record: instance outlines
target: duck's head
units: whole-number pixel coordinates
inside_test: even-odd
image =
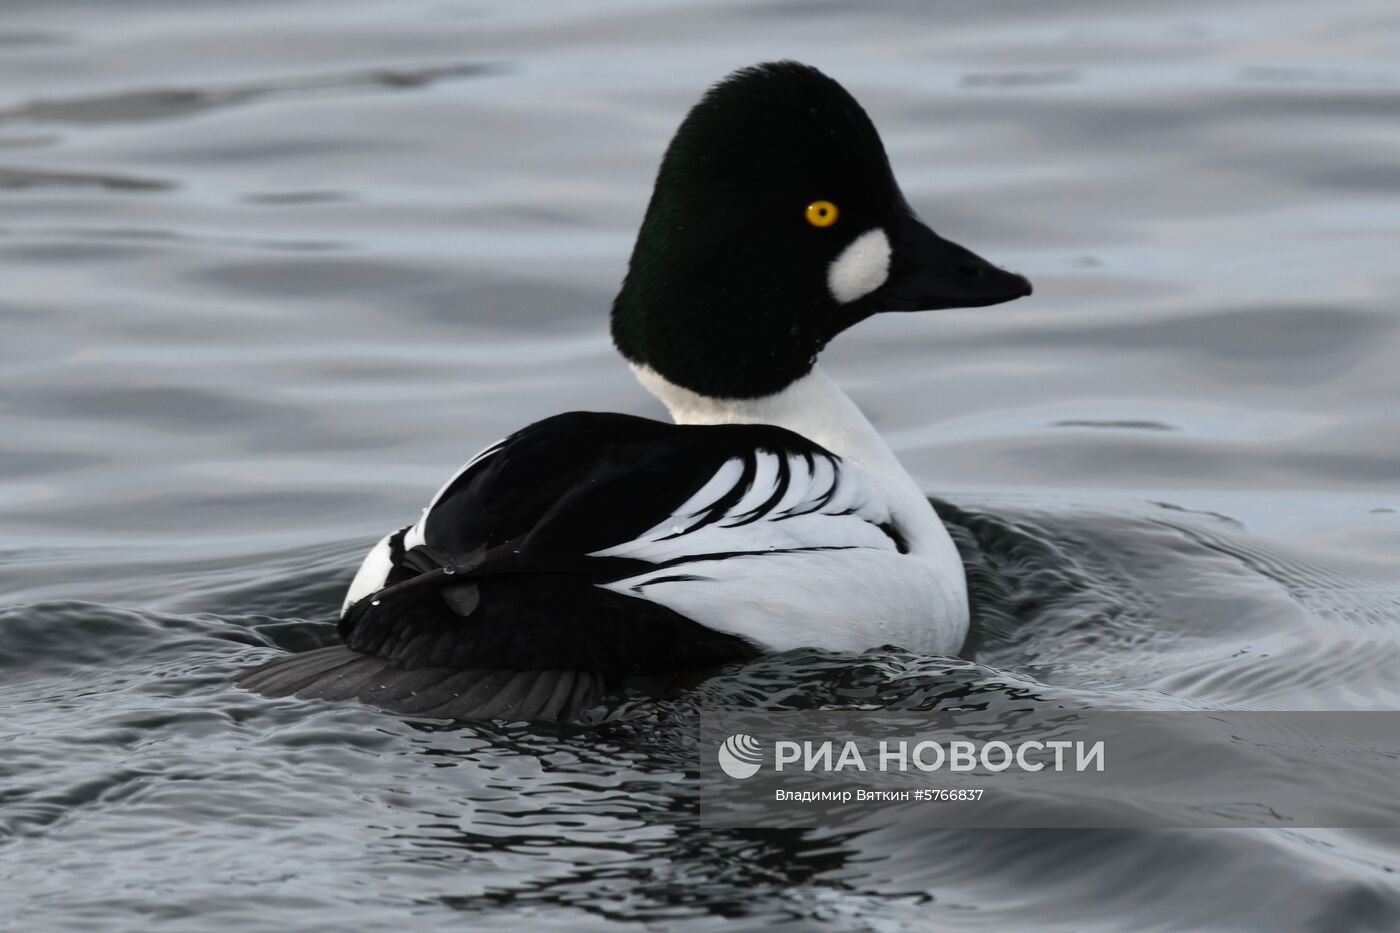
[[[992,305],[1031,294],[1030,282],[937,235],[913,213],[895,180],[878,133],[864,110],[842,86],[812,67],[787,61],[741,69],[710,89],[685,118],[666,151],[612,318],[613,339],[624,356],[683,387],[710,397],[749,398],[774,394],[809,373],[819,352],[838,333],[875,313]]]

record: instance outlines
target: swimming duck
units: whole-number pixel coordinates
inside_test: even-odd
[[[937,235],[917,217],[901,193],[872,120],[844,87],[814,68],[787,60],[741,69],[711,88],[688,113],[666,150],[611,321],[613,341],[642,384],[667,405],[675,424],[621,414],[570,412],[529,425],[477,454],[438,492],[417,522],[387,535],[372,548],[349,587],[338,627],[343,644],[278,659],[240,675],[242,685],[267,695],[358,699],[399,712],[437,718],[567,719],[597,702],[606,688],[630,676],[692,671],[770,651],[809,646],[848,652],[891,643],[932,655],[957,652],[969,627],[966,582],[957,550],[932,506],[858,407],[816,364],[817,355],[837,334],[876,313],[992,305],[1032,294],[1028,281]]]

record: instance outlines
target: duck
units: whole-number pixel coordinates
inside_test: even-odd
[[[842,652],[892,645],[934,656],[956,653],[969,632],[967,584],[958,550],[935,509],[860,409],[816,363],[820,353],[838,334],[878,313],[989,306],[1031,295],[1031,283],[935,233],[908,205],[869,114],[841,84],[808,64],[778,60],[738,70],[709,88],[684,118],[665,151],[611,317],[612,341],[640,382],[668,408],[672,423],[627,414],[577,411],[546,417],[483,449],[442,486],[417,521],[385,535],[367,554],[349,586],[338,623],[340,643],[271,660],[239,674],[239,685],[267,696],[361,701],[397,713],[437,719],[571,720],[628,679],[686,675],[767,653],[806,647]]]

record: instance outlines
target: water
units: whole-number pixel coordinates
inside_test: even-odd
[[[731,919],[803,929],[1388,930],[1400,927],[1400,833],[1348,831],[715,833],[695,825],[693,723],[706,705],[942,708],[1011,703],[1149,708],[1371,709],[1400,706],[1400,403],[1397,237],[1400,233],[1400,16],[1391,3],[945,4],[336,2],[50,3],[10,0],[0,31],[0,551],[0,902],[15,929],[585,927],[626,919],[704,929]],[[603,324],[665,140],[701,87],[734,67],[782,55],[817,63],[852,88],[876,118],[909,197],[936,229],[1033,278],[1035,298],[1002,307],[875,320],[844,336],[825,360],[944,509],[969,557],[980,629],[972,659],[798,653],[738,666],[668,697],[621,696],[602,728],[419,724],[353,705],[261,700],[226,685],[232,672],[281,650],[324,644],[354,564],[376,536],[411,519],[461,460],[515,426],[569,407],[661,414],[611,353]]]

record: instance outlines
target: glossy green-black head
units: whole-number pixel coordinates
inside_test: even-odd
[[[784,61],[741,69],[710,89],[685,118],[666,151],[612,317],[613,341],[628,360],[650,367],[672,382],[708,396],[740,398],[774,394],[808,373],[821,349],[840,331],[877,312],[991,305],[1031,294],[1029,282],[932,233],[912,212],[896,183],[878,133],[864,110],[842,86],[810,66]]]

